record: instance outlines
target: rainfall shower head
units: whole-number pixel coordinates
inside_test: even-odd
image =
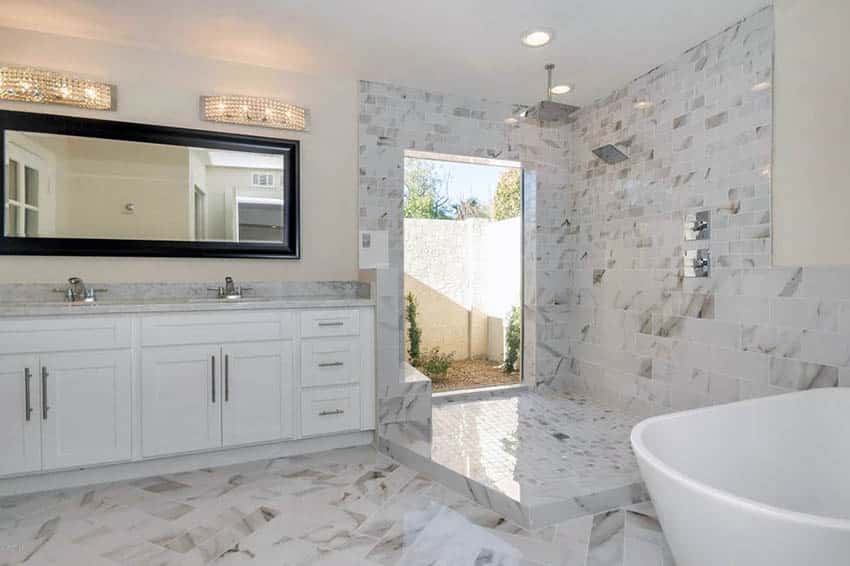
[[[627,160],[628,156],[622,151],[612,144],[608,144],[592,150],[593,154],[606,163],[611,164],[615,164]]]
[[[578,107],[553,101],[551,98],[553,64],[547,64],[545,68],[547,72],[547,93],[545,99],[529,107],[522,112],[521,116],[527,120],[533,120],[541,124],[559,122],[566,123],[571,115],[579,109]]]

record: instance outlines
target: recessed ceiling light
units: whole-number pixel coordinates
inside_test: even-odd
[[[536,28],[525,31],[521,36],[521,40],[524,45],[535,48],[544,46],[550,42],[554,37],[554,33],[552,30],[543,28]]]
[[[642,110],[643,109],[647,109],[653,106],[653,102],[646,100],[636,100],[632,106],[636,109]]]
[[[768,81],[764,81],[756,84],[751,87],[752,92],[759,92],[767,90],[771,88],[771,83]]]
[[[572,89],[571,85],[563,84],[553,86],[550,90],[552,94],[557,95],[565,94],[569,93]]]

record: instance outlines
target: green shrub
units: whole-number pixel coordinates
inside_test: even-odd
[[[520,310],[518,306],[514,306],[511,311],[506,334],[506,351],[502,369],[506,373],[510,373],[515,372],[518,359],[521,342],[520,319]]]
[[[417,303],[414,295],[409,292],[406,296],[406,313],[408,324],[408,352],[410,363],[414,366],[420,366],[420,354],[421,330],[418,326],[417,319]]]
[[[453,361],[453,354],[449,353],[447,354],[441,353],[438,347],[435,347],[422,358],[420,369],[427,375],[433,379],[439,380],[445,377]]]

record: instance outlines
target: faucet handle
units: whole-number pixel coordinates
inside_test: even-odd
[[[68,287],[66,288],[54,288],[51,292],[58,293],[63,293],[65,301],[72,302],[75,300],[76,296],[72,287]]]
[[[214,288],[207,288],[208,291],[211,291],[216,293],[218,297],[218,298],[222,298],[224,295],[224,288],[222,287],[216,287]]]

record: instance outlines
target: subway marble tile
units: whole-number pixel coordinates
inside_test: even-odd
[[[759,353],[782,357],[798,357],[802,349],[801,343],[804,330],[785,327],[780,327],[765,325],[744,325],[742,333],[742,349],[747,352]]]
[[[839,385],[839,369],[835,367],[780,358],[771,358],[770,384],[775,386],[793,390],[803,390],[820,387],[833,387]]]
[[[719,295],[715,297],[715,315],[718,320],[735,321],[750,325],[757,324],[767,324],[771,322],[771,304],[769,299],[761,297]]]
[[[841,314],[841,305],[836,301],[813,299],[789,299],[779,298],[771,301],[771,321],[773,325],[824,331],[829,332],[837,332],[839,328],[839,322]]]
[[[845,366],[850,365],[850,343],[847,336],[831,333],[805,330],[800,333],[800,348],[799,359],[806,361],[833,366]]]

